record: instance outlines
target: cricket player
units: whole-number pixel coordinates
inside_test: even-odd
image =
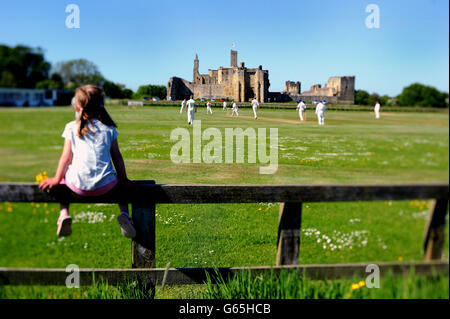
[[[208,101],[206,107],[207,105],[207,115],[209,111],[212,115],[213,113],[211,108],[211,104],[210,101]]]
[[[320,125],[324,125],[324,113],[326,109],[326,108],[323,101],[319,101],[317,104],[315,112],[317,116],[318,120],[318,124]]]
[[[187,102],[187,107],[188,123],[189,125],[193,125],[195,114],[196,109],[196,105],[195,100],[194,101],[192,94]]]
[[[239,116],[238,112],[238,108],[237,104],[233,101],[232,108],[232,112],[231,116],[233,116],[233,114],[236,114],[236,116]]]
[[[223,103],[223,110],[226,111],[227,109],[227,103],[225,100]]]
[[[256,121],[257,117],[257,112],[256,112],[259,106],[259,103],[255,96],[254,98],[251,102],[252,107],[254,115],[254,118]]]
[[[303,100],[300,100],[300,101],[297,106],[296,110],[300,111],[299,112],[299,116],[301,121],[307,120],[306,119],[306,105]]]
[[[380,106],[381,108],[379,101],[377,101],[375,105],[374,110],[376,118],[377,119],[381,118],[380,117]]]
[[[186,106],[186,102],[187,103],[186,99],[184,99],[181,104],[180,115],[182,112],[184,108],[187,112]]]

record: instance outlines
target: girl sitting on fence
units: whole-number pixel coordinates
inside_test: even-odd
[[[92,85],[85,85],[76,90],[73,106],[76,112],[77,120],[68,123],[62,135],[65,139],[64,147],[55,176],[44,180],[38,187],[43,190],[51,189],[55,186],[59,185],[56,189],[63,188],[64,191],[73,192],[82,196],[99,196],[113,191],[118,192],[124,187],[133,187],[133,183],[128,180],[123,159],[118,146],[116,125],[104,107],[104,94],[102,90]],[[119,204],[120,212],[117,218],[123,235],[128,238],[134,238],[136,233],[132,220],[129,215],[127,203]],[[57,222],[57,235],[61,237],[68,236],[72,233],[71,225],[73,221],[69,215],[69,203],[61,203],[60,215]],[[112,167],[111,158],[116,170]]]

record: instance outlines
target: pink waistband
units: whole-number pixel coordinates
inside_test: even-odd
[[[111,182],[106,185],[94,190],[89,191],[83,190],[80,189],[69,183],[63,178],[60,183],[60,184],[64,184],[74,192],[79,195],[84,196],[99,196],[105,194],[117,185],[118,181],[118,179],[117,178]]]

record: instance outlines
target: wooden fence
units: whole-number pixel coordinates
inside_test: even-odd
[[[391,269],[395,273],[405,273],[412,265],[422,273],[430,273],[434,271],[444,271],[448,273],[448,261],[441,260],[445,234],[444,235],[449,195],[449,185],[445,183],[401,185],[178,185],[159,185],[151,181],[137,181],[138,188],[120,194],[91,197],[82,197],[70,192],[60,194],[57,187],[50,192],[40,191],[36,184],[16,183],[0,183],[0,201],[19,202],[58,202],[63,201],[75,203],[108,203],[127,202],[132,204],[132,217],[138,234],[132,242],[132,268],[142,269],[82,269],[83,279],[97,273],[97,278],[104,278],[114,283],[127,278],[139,278],[143,276],[154,283],[159,282],[164,273],[168,284],[202,283],[206,273],[213,274],[215,270],[208,268],[179,268],[155,269],[155,218],[156,204],[167,204],[244,203],[280,202],[277,244],[276,267],[218,268],[219,272],[224,275],[247,269],[258,271],[293,269],[318,278],[328,277],[330,278],[343,277],[362,272],[367,264],[333,265],[308,265],[298,266],[300,247],[302,204],[308,202],[332,202],[424,199],[432,201],[424,235],[424,254],[425,262],[415,263],[376,263],[387,269]],[[0,282],[12,284],[65,284],[58,279],[66,274],[64,269],[28,269],[0,268]],[[85,284],[90,284],[90,279],[84,279]]]

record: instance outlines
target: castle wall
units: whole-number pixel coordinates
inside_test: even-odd
[[[215,84],[193,84],[194,99],[200,98],[211,99],[215,99],[226,98],[228,97],[225,91],[226,91],[224,86],[223,85]]]
[[[167,90],[167,99],[171,98],[175,100],[182,100],[186,98],[187,99],[193,94],[194,90],[194,85],[191,83],[181,78],[175,77],[171,77],[168,83]]]
[[[285,92],[289,94],[301,94],[301,82],[297,81],[298,82],[290,81],[286,81],[285,84]]]

